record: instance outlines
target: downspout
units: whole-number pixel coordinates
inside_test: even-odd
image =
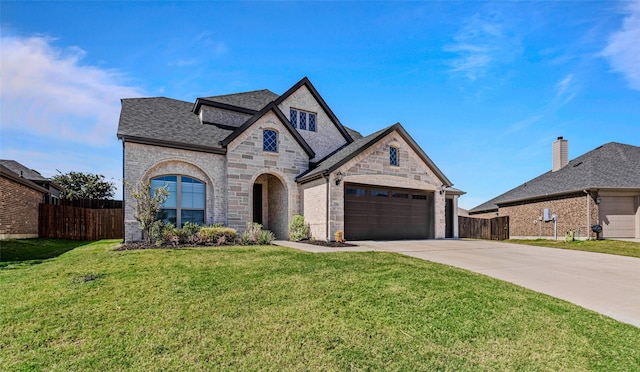
[[[587,235],[590,240],[591,236],[591,231],[590,208],[590,192],[586,190],[584,190],[582,191],[586,194],[587,210],[587,224],[586,231],[588,235]]]
[[[326,209],[325,213],[326,225],[326,242],[330,241],[329,236],[330,236],[329,227],[329,187],[330,189],[329,180],[329,173],[327,172],[323,172],[322,175],[326,182],[326,203],[325,201]]]

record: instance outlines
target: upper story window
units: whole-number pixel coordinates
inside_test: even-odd
[[[277,132],[273,130],[269,129],[265,129],[263,132],[263,151],[278,153],[277,140]]]
[[[390,165],[395,166],[399,166],[399,157],[398,148],[396,147],[390,147]]]
[[[294,128],[298,128],[302,130],[307,130],[315,132],[317,131],[317,114],[315,113],[305,111],[291,108],[290,111],[290,122]]]
[[[198,180],[185,176],[170,175],[166,176],[157,177],[151,180],[152,193],[157,188],[167,186],[169,194],[160,211],[162,219],[173,224],[177,227],[181,227],[187,222],[195,223],[200,225],[204,225],[205,206],[205,184]]]

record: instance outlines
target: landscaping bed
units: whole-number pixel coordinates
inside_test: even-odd
[[[344,242],[330,241],[316,240],[312,240],[308,239],[310,240],[304,240],[298,241],[298,243],[302,243],[320,246],[331,247],[337,248],[338,247],[356,247],[357,245]]]

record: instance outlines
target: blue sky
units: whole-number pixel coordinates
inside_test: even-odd
[[[459,200],[462,207],[471,208],[551,169],[551,144],[559,135],[569,140],[569,158],[574,158],[602,144],[613,141],[640,146],[640,1],[530,2],[20,2],[1,1],[0,157],[16,160],[49,176],[74,170],[101,174],[121,185],[122,147],[116,136],[121,97],[162,96],[189,101],[198,97],[261,89],[282,93],[307,75],[342,122],[365,135],[399,121],[457,187],[468,193]]]

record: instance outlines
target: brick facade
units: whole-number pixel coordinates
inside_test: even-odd
[[[43,193],[34,189],[4,177],[0,177],[0,239],[15,238],[34,238],[38,237],[38,224],[39,204],[43,202]]]
[[[543,200],[503,206],[499,208],[499,216],[509,216],[509,231],[511,239],[526,238],[535,238],[554,239],[554,223],[542,221],[544,208],[549,208],[551,214],[557,214],[557,233],[558,239],[564,239],[565,232],[572,231],[579,239],[595,238],[597,234],[591,233],[591,225],[598,223],[599,210],[593,196],[582,192]]]

